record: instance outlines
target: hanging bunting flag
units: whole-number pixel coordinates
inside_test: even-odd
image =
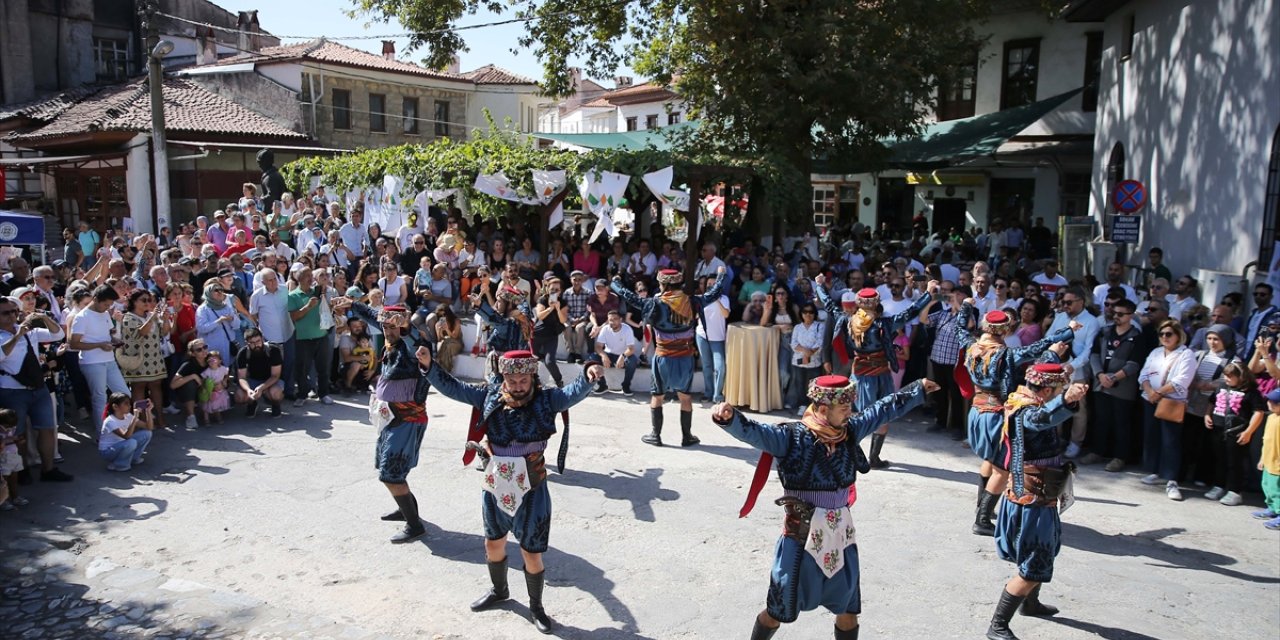
[[[642,180],[646,186],[663,205],[671,207],[679,211],[689,212],[690,193],[672,188],[672,182],[674,178],[674,171],[672,165],[660,170],[643,175]]]
[[[380,201],[382,206],[382,220],[381,225],[384,230],[395,230],[404,224],[401,193],[405,181],[399,176],[388,175],[384,177]]]
[[[565,189],[567,185],[567,177],[565,171],[561,170],[551,171],[541,171],[535,170],[531,172],[536,193],[535,197],[538,204],[546,205]],[[548,229],[553,229],[563,223],[564,217],[563,206],[561,202],[550,215]]]
[[[502,171],[494,174],[478,174],[474,184],[474,188],[481,193],[506,200],[518,201],[516,194],[510,186],[510,181]]]
[[[599,219],[589,242],[594,242],[603,232],[611,238],[617,233],[612,220],[612,213],[623,201],[623,196],[630,180],[628,175],[592,169],[584,174],[580,188],[584,206]]]

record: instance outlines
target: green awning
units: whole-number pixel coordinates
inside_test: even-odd
[[[563,133],[543,133],[537,132],[530,134],[537,138],[556,141],[590,149],[609,149],[640,150],[651,147],[665,151],[671,148],[670,138],[665,134],[696,125],[692,122],[684,122],[674,125],[653,129],[623,132],[567,134]]]
[[[916,170],[930,170],[954,165],[973,158],[993,156],[1001,145],[1081,92],[1081,88],[1023,106],[961,119],[936,123],[926,127],[919,137],[885,142],[891,153],[888,165],[894,168]]]

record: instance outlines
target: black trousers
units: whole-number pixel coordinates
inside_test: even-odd
[[[1092,414],[1094,420],[1092,437],[1094,442],[1093,451],[1106,458],[1118,458],[1127,461],[1136,459],[1131,456],[1132,445],[1132,416],[1134,400],[1122,400],[1101,392],[1093,393],[1096,410]]]
[[[965,427],[967,410],[965,401],[954,379],[954,364],[945,364],[930,360],[934,374],[933,381],[941,387],[932,395],[936,411],[935,416],[936,424],[955,430],[963,431]]]
[[[322,398],[330,394],[330,372],[332,355],[327,336],[313,339],[296,339],[295,368],[295,379],[297,386],[297,398],[304,398],[311,391],[308,373],[314,365],[316,372],[317,386],[316,393]]]
[[[562,385],[562,375],[556,360],[556,352],[558,347],[559,335],[548,337],[539,337],[535,336],[532,341],[533,351],[540,361],[544,363],[557,386]]]

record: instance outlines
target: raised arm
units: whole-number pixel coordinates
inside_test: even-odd
[[[715,419],[716,424],[726,431],[731,436],[760,450],[771,454],[776,457],[785,456],[789,450],[791,440],[791,436],[787,428],[781,426],[761,423],[748,418],[735,409],[732,413],[732,417],[726,421]]]
[[[926,381],[917,380],[904,388],[879,400],[868,409],[851,416],[847,424],[850,434],[854,436],[855,441],[860,441],[886,423],[903,417],[913,409],[923,404],[927,393]]]
[[[960,320],[954,324],[954,329],[960,348],[961,358],[976,341],[973,335],[967,328],[972,320],[977,314],[971,300],[967,299],[963,303],[959,312]]]
[[[444,396],[475,408],[483,408],[487,393],[485,389],[480,387],[463,383],[459,381],[441,367],[435,366],[433,362],[423,378],[433,386]],[[415,388],[415,399],[417,394]]]
[[[1071,418],[1079,405],[1075,403],[1068,403],[1064,394],[1060,394],[1039,407],[1031,407],[1025,410],[1024,415],[1023,428],[1033,431],[1046,431],[1053,428]]]
[[[702,294],[696,297],[700,308],[712,303],[718,301],[722,293],[726,273],[722,270],[718,270],[715,282]]]
[[[641,313],[641,317],[648,317],[652,311],[652,307],[656,300],[655,298],[643,298],[624,286],[619,278],[615,277],[610,284],[610,289],[629,307],[634,307],[640,309]]]
[[[588,377],[587,372],[591,367],[602,366],[597,363],[589,363],[583,369],[581,374],[572,382],[563,388],[552,388],[544,391],[549,397],[551,408],[554,412],[562,412],[577,404],[589,396],[595,385]]]
[[[1030,345],[1010,349],[1010,355],[1015,365],[1021,365],[1039,358],[1044,353],[1054,344],[1073,340],[1074,332],[1068,326]],[[1090,340],[1090,346],[1085,357],[1085,362],[1092,362],[1094,341]],[[1102,372],[1100,368],[1093,369],[1095,374]],[[1102,366],[1099,361],[1098,367]]]
[[[898,313],[891,318],[893,332],[903,329],[909,322],[917,318],[922,311],[929,305],[933,298],[932,293],[923,295],[907,309]]]
[[[815,282],[814,290],[819,302],[833,319],[840,315],[844,315],[843,310],[838,302],[831,297],[826,290],[825,285],[825,279],[821,274]]]

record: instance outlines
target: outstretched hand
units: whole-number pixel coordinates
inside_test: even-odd
[[[940,385],[934,381],[927,379],[922,380],[922,385],[927,393],[934,393],[940,389]]]
[[[724,266],[721,266],[717,267],[717,273],[718,275],[722,275],[726,273],[726,267]]]
[[[1088,391],[1088,385],[1083,383],[1076,383],[1071,385],[1068,388],[1064,396],[1064,400],[1069,403],[1074,403],[1079,401],[1084,398]]]
[[[825,287],[826,279],[825,274],[818,274],[814,280],[816,284],[820,287]]]
[[[722,422],[726,422],[733,418],[735,409],[732,405],[726,402],[722,402],[713,406],[711,409],[713,419]]]
[[[603,379],[605,374],[603,365],[598,366],[588,366],[584,373],[588,381],[594,383],[598,382]]]
[[[430,368],[432,361],[430,350],[424,346],[419,346],[417,349],[416,354],[418,361],[423,368]]]

